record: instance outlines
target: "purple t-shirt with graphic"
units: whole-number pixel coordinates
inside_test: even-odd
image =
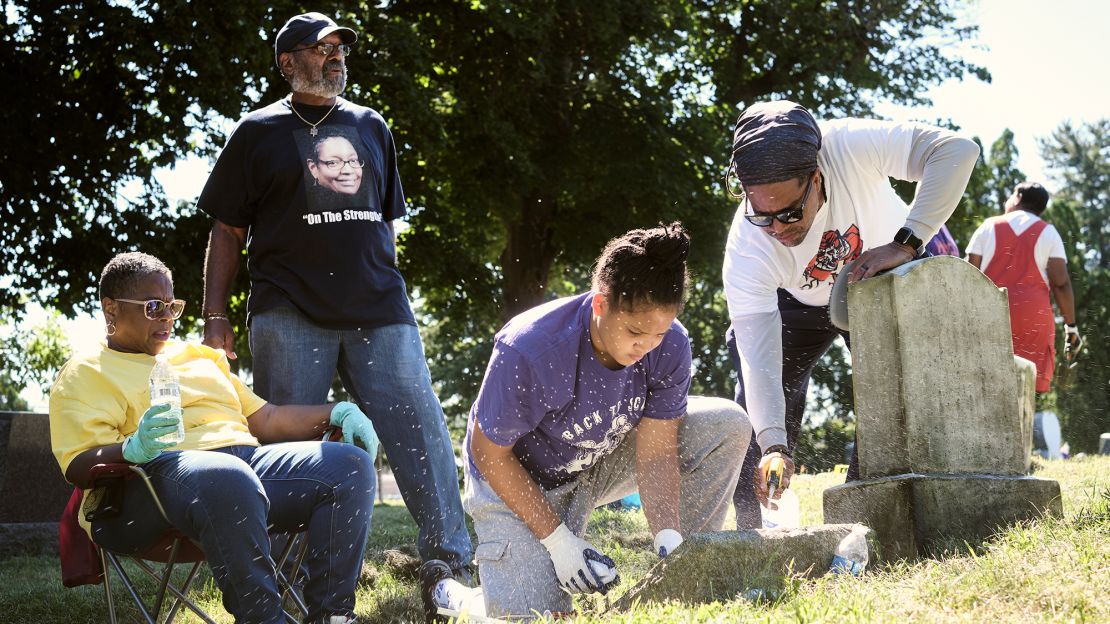
[[[691,351],[687,331],[676,319],[659,346],[636,363],[618,370],[609,370],[597,360],[590,339],[592,292],[549,302],[516,316],[497,334],[494,349],[479,395],[471,410],[464,450],[469,448],[470,437],[476,421],[489,439],[501,446],[512,445],[514,453],[538,484],[548,490],[570,481],[616,449],[641,418],[673,419],[685,415],[691,375]],[[467,454],[467,464],[474,476],[482,476]]]

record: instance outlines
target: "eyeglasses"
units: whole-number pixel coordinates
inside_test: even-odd
[[[144,306],[143,311],[146,318],[152,320],[158,320],[162,318],[167,309],[168,309],[172,319],[178,319],[182,314],[187,301],[177,299],[167,302],[156,299],[142,301],[138,300],[122,299],[114,299],[115,301],[136,304]]]
[[[749,222],[758,227],[769,227],[775,219],[784,224],[791,224],[799,221],[803,218],[806,205],[814,181],[812,175],[807,178],[807,185],[806,190],[800,202],[797,206],[790,207],[771,213],[753,213],[743,215]],[[745,196],[745,204],[750,205]]]
[[[330,170],[341,170],[343,166],[348,165],[353,169],[360,169],[364,167],[365,163],[359,159],[352,159],[350,160],[316,160],[315,162],[324,166]]]
[[[311,46],[289,50],[290,53],[308,50],[315,50],[320,54],[326,56],[331,56],[337,50],[341,51],[344,57],[349,56],[353,48],[348,44],[317,43]]]

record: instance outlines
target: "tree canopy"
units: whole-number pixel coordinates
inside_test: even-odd
[[[1060,231],[1067,251],[1068,271],[1074,285],[1077,322],[1087,344],[1074,370],[1058,369],[1061,374],[1056,384],[1057,403],[1063,429],[1073,451],[1096,451],[1100,434],[1110,429],[1110,384],[1105,373],[1110,367],[1110,222],[1107,217],[1110,204],[1110,119],[1102,119],[1091,123],[1079,125],[1064,123],[1040,143],[1041,153],[1057,187],[1047,186],[1054,195],[1044,216]]]
[[[41,323],[30,327],[24,322],[7,321],[0,325],[0,411],[22,411],[28,409],[28,403],[19,395],[26,386],[34,384],[44,388],[50,385],[70,354],[69,341],[61,327],[59,313],[53,312]]]
[[[1026,176],[1017,166],[1018,153],[1014,140],[1014,134],[1010,129],[1006,129],[986,150],[981,144],[980,160],[973,172],[961,201],[947,225],[961,249],[965,251],[973,233],[985,219],[1002,213],[1006,200],[1017,185],[1025,180]]]
[[[718,185],[728,158],[732,121],[743,107],[762,98],[793,97],[821,116],[868,113],[878,96],[914,103],[925,86],[947,77],[986,73],[943,53],[943,45],[972,36],[971,29],[956,26],[952,8],[945,3],[612,2],[539,3],[487,2],[446,10],[420,3],[392,3],[381,27],[390,68],[379,93],[409,149],[405,188],[419,210],[403,240],[402,268],[428,305],[433,337],[430,346],[451,395],[473,396],[488,357],[488,337],[508,317],[549,297],[584,288],[586,271],[607,239],[633,227],[681,218],[696,241],[690,264],[699,279],[682,319],[694,335],[695,356],[701,364],[695,385],[701,391],[730,395],[730,374],[721,339],[728,322],[720,292],[720,261],[733,207]]]
[[[792,97],[822,117],[867,113],[880,98],[919,104],[927,87],[948,78],[987,77],[986,71],[950,54],[976,31],[959,23],[953,1],[708,0],[511,2],[498,0],[447,3],[399,0],[385,3],[341,2],[335,19],[361,33],[358,50],[349,60],[349,98],[382,111],[398,140],[402,178],[413,209],[401,241],[401,267],[421,300],[430,348],[446,399],[472,397],[489,352],[488,339],[504,319],[551,296],[585,288],[589,266],[606,240],[628,229],[681,218],[695,239],[691,263],[697,278],[684,319],[694,338],[698,390],[730,394],[722,337],[727,322],[720,290],[720,261],[732,209],[719,184],[727,160],[732,121],[744,106],[763,98]],[[0,75],[19,87],[2,92],[7,131],[0,154],[0,211],[9,243],[0,253],[9,280],[2,303],[37,294],[64,311],[94,307],[93,286],[102,264],[117,251],[139,248],[157,254],[177,269],[177,288],[197,300],[208,220],[189,205],[169,206],[152,174],[188,153],[212,154],[223,143],[224,122],[286,93],[273,64],[272,39],[284,19],[302,10],[296,3],[250,1],[219,4],[135,2],[65,4],[11,1],[0,47]],[[145,189],[140,197],[122,201],[119,190],[130,181]]]
[[[204,219],[191,221],[192,210],[179,211],[168,205],[152,173],[189,154],[211,154],[222,142],[217,132],[220,117],[235,118],[271,85],[272,37],[275,22],[294,10],[291,3],[208,3],[104,2],[70,3],[19,1],[6,3],[7,19],[0,24],[0,80],[10,86],[0,94],[6,131],[0,137],[0,215],[4,224],[5,244],[0,250],[0,262],[11,281],[0,295],[0,305],[16,306],[23,296],[43,297],[43,301],[69,313],[94,306],[96,277],[107,260],[120,250],[144,248],[179,266],[198,262],[203,243],[199,238]],[[131,182],[141,191],[137,197],[122,198],[119,193]]]

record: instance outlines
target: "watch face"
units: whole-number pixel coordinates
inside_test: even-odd
[[[902,228],[895,234],[894,241],[900,244],[904,244],[912,247],[920,251],[922,245],[922,241],[914,235],[912,231],[908,228]]]

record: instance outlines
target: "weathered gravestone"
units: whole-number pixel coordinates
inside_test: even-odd
[[[73,489],[64,479],[51,451],[48,415],[44,414],[17,412],[0,412],[0,560],[16,554],[34,554],[57,552],[57,523]]]
[[[860,480],[832,488],[824,492],[824,518],[829,523],[859,522],[876,530],[880,556],[886,559],[923,555],[932,541],[949,538],[979,540],[1008,523],[1062,510],[1058,482],[1025,476],[1031,455],[1035,366],[1013,355],[1007,296],[976,268],[960,259],[946,256],[919,260],[851,286],[848,293]]]
[[[48,414],[16,412],[0,412],[0,420],[5,426],[0,426],[0,523],[57,522],[73,490],[72,486],[67,484],[52,453]]]
[[[673,600],[688,603],[704,603],[716,600],[728,601],[756,589],[757,595],[772,597],[782,590],[787,579],[793,576],[817,577],[828,573],[838,544],[853,531],[863,532],[866,538],[872,538],[872,532],[862,525],[839,524],[787,529],[765,529],[698,533],[691,536],[676,550],[654,565],[644,578],[613,603],[612,609],[627,610],[637,602]]]

